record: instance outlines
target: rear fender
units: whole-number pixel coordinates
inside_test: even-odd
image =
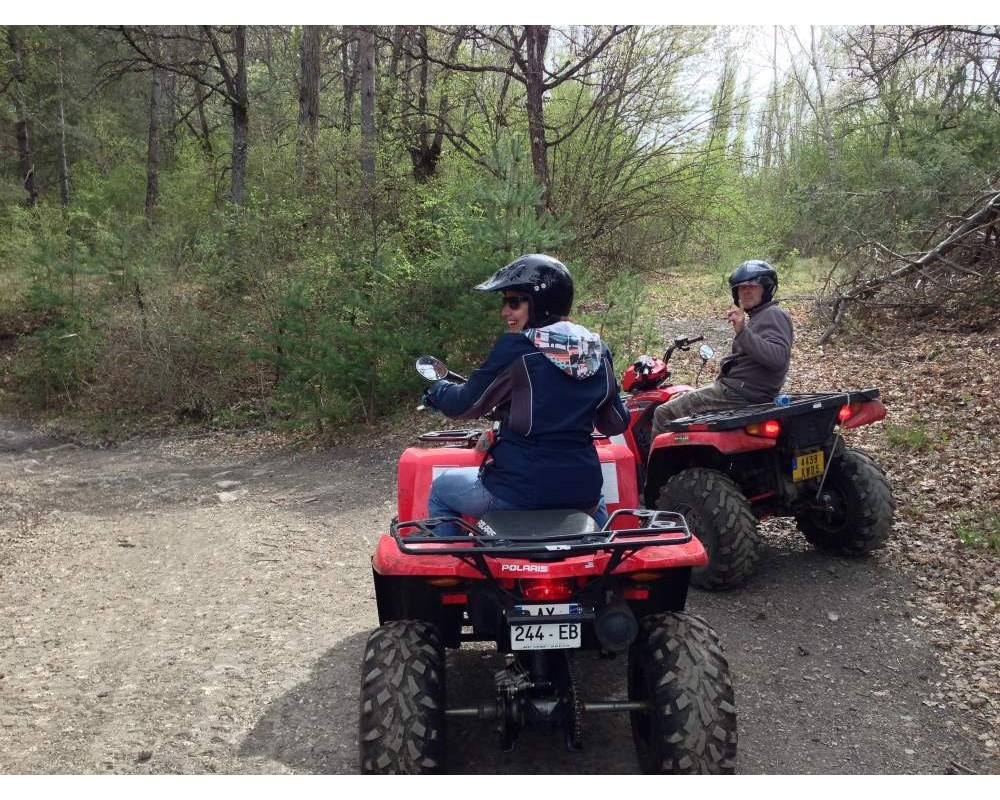
[[[695,431],[668,432],[658,435],[654,441],[647,465],[646,478],[643,493],[647,507],[654,507],[660,487],[670,478],[685,469],[696,467],[710,468],[728,472],[726,465],[731,456],[774,448],[778,442],[774,439],[751,435],[742,430],[717,431]]]
[[[375,573],[381,575],[439,577],[452,577],[477,580],[485,578],[475,567],[453,555],[409,554],[401,552],[395,540],[390,534],[382,534],[371,562]]]
[[[469,563],[455,555],[409,554],[401,552],[395,540],[389,534],[382,534],[371,563],[376,576],[437,577],[450,577],[472,580],[484,580],[485,576]],[[486,562],[491,577],[500,580],[506,579],[591,577],[603,573],[611,557],[606,551],[591,554],[572,556],[562,560],[539,563],[526,558],[488,558]],[[708,556],[696,536],[689,541],[682,544],[642,547],[627,557],[613,570],[614,574],[642,571],[671,569],[705,565]]]
[[[857,410],[846,420],[841,423],[841,427],[845,429],[850,429],[875,422],[884,419],[887,413],[884,405],[880,399],[876,398],[860,404]]]
[[[740,429],[721,431],[669,431],[658,435],[653,442],[651,450],[651,459],[663,451],[674,448],[709,448],[725,455],[772,448],[777,444],[775,439],[751,435]]]

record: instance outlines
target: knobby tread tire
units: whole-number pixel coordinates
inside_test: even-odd
[[[867,455],[858,450],[847,448],[831,463],[824,487],[841,494],[844,510],[843,519],[832,519],[818,512],[796,515],[796,524],[808,541],[818,549],[852,557],[860,556],[884,546],[893,525],[895,504],[887,478],[875,462]]]
[[[742,585],[753,573],[759,554],[759,534],[756,521],[748,501],[737,484],[721,472],[706,468],[692,468],[682,471],[668,480],[661,489],[657,501],[658,509],[680,512],[685,516],[692,531],[700,540],[708,553],[709,564],[691,570],[691,584],[707,590],[728,590]]]
[[[445,759],[445,658],[440,636],[435,625],[422,621],[402,620],[390,622],[377,629],[369,636],[363,657],[359,725],[360,766],[362,774],[417,774],[436,773],[443,770]]]
[[[631,712],[632,733],[640,766],[646,774],[734,774],[736,767],[737,739],[737,716],[729,668],[715,632],[701,617],[685,612],[669,612],[644,616],[640,626],[640,635],[629,651],[629,698],[649,702],[648,712]]]

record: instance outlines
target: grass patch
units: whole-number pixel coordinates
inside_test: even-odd
[[[956,521],[956,531],[961,542],[968,547],[985,548],[1000,553],[1000,510],[994,509],[960,512]]]
[[[911,453],[921,453],[930,451],[946,441],[929,432],[925,424],[919,420],[911,420],[903,423],[888,423],[884,426],[889,447]]]

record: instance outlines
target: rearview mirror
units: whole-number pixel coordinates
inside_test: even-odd
[[[449,370],[446,364],[442,361],[432,356],[426,355],[417,359],[416,364],[416,369],[421,376],[427,380],[432,381],[443,379],[448,376]]]
[[[699,355],[703,361],[707,361],[713,357],[715,351],[710,345],[706,344],[702,344],[699,349]]]

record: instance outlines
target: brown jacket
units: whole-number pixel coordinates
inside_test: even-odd
[[[719,381],[739,392],[751,403],[770,402],[780,392],[789,368],[793,338],[793,327],[789,316],[774,300],[748,311],[748,321],[742,331],[734,337],[730,354],[721,360]]]

